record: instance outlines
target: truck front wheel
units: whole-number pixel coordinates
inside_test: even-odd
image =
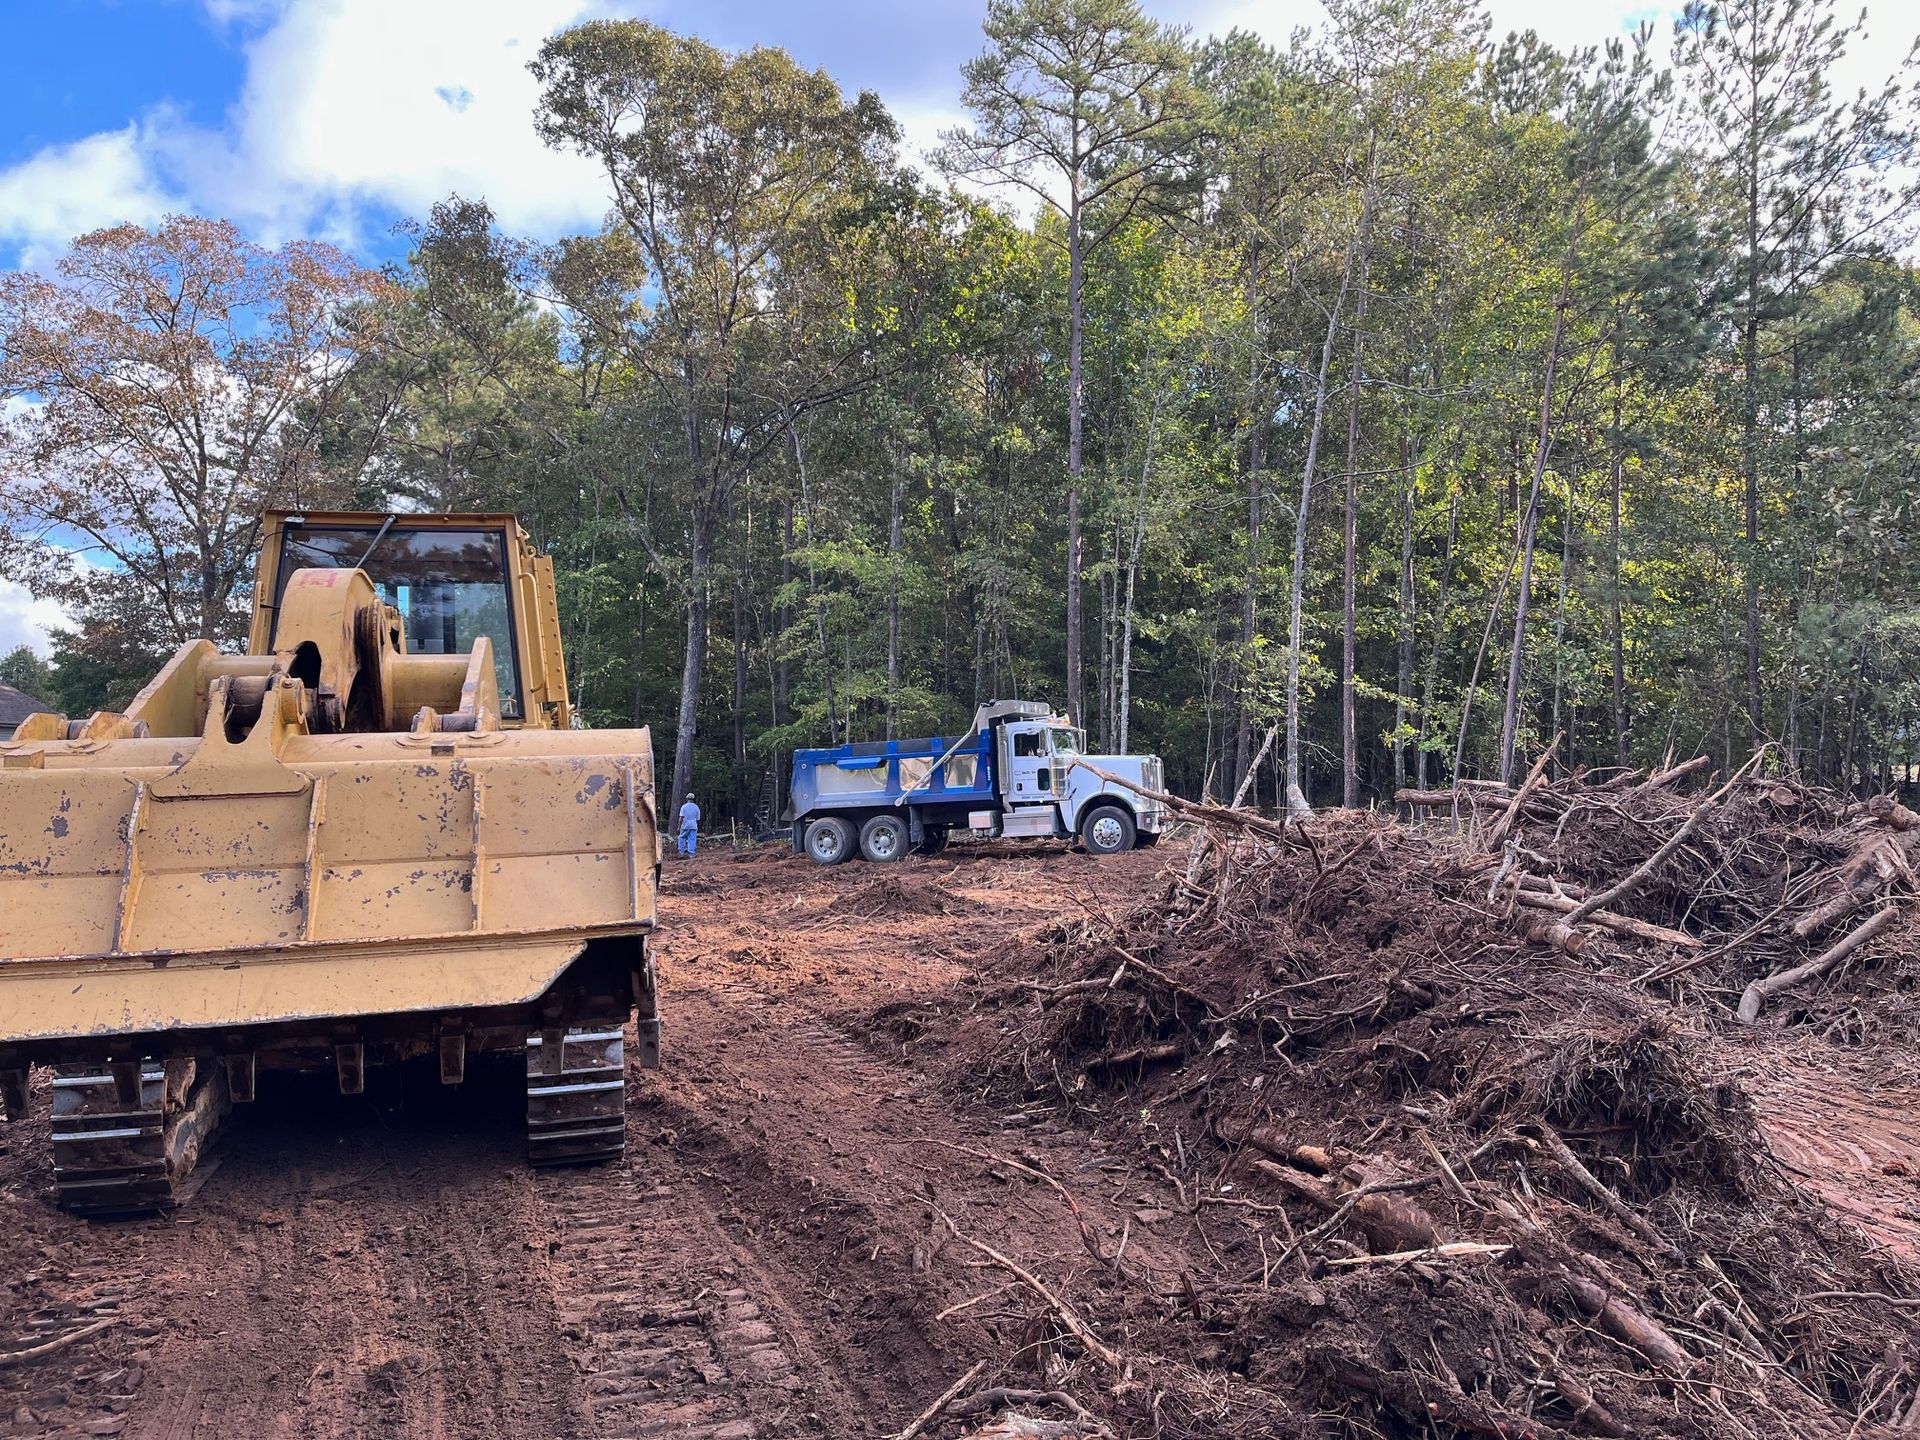
[[[876,815],[866,821],[860,832],[860,850],[867,860],[879,863],[900,860],[908,848],[908,828],[904,820],[894,815]]]
[[[855,848],[855,831],[851,822],[839,817],[824,817],[811,821],[805,829],[803,842],[806,853],[817,865],[832,865],[840,863],[850,858]]]
[[[1135,844],[1136,828],[1133,818],[1127,811],[1116,805],[1104,804],[1095,807],[1084,816],[1081,827],[1081,838],[1089,854],[1110,855],[1130,850]]]

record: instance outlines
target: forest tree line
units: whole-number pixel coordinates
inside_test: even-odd
[[[1916,141],[1907,45],[1889,46],[1886,84],[1849,92],[1829,80],[1867,33],[1829,0],[1728,0],[1571,54],[1491,27],[1469,0],[1344,0],[1283,50],[1242,32],[1197,40],[1121,0],[990,0],[982,49],[961,76],[968,117],[927,166],[909,162],[881,96],[851,95],[775,48],[728,53],[640,21],[596,21],[553,36],[535,62],[540,137],[602,167],[609,209],[601,230],[545,243],[503,233],[481,197],[451,197],[408,226],[408,261],[376,271],[318,242],[261,248],[224,221],[186,217],[81,236],[56,272],[0,275],[0,565],[75,617],[46,662],[19,652],[0,671],[74,715],[122,703],[182,639],[239,637],[265,507],[515,511],[556,559],[572,692],[589,725],[652,724],[666,783],[736,817],[767,801],[791,746],[963,729],[978,700],[1019,695],[1065,704],[1098,749],[1154,749],[1181,792],[1350,805],[1467,776],[1511,779],[1551,743],[1559,766],[1622,767],[1704,752],[1729,765],[1769,741],[1778,765],[1839,786],[1882,789],[1905,777],[1920,708],[1914,467],[1920,403],[1920,293],[1909,255]]]

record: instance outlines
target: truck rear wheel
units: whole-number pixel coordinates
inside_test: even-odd
[[[860,831],[860,850],[865,859],[878,863],[897,861],[907,852],[909,842],[908,828],[904,820],[892,814],[870,816]]]
[[[806,853],[818,865],[832,865],[844,862],[854,854],[856,838],[855,830],[850,822],[841,817],[823,817],[808,823],[802,840]]]
[[[1082,820],[1081,834],[1084,845],[1090,853],[1098,855],[1112,855],[1132,849],[1136,838],[1136,827],[1132,816],[1118,805],[1103,804],[1093,808]]]
[[[932,856],[941,853],[947,845],[949,834],[947,827],[943,825],[928,825],[923,828],[923,839],[916,848],[916,853],[925,856]]]

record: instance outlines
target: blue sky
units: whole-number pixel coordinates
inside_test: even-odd
[[[910,151],[929,144],[957,115],[958,67],[980,48],[980,0],[349,0],[16,0],[6,7],[6,44],[0,55],[0,264],[47,266],[74,233],[123,220],[150,222],[173,210],[227,215],[267,243],[305,234],[338,241],[372,259],[394,254],[391,226],[453,190],[489,199],[509,228],[542,236],[594,225],[602,209],[598,177],[584,161],[544,151],[527,123],[535,88],[524,67],[546,34],[595,15],[641,15],[729,48],[773,43],[834,74],[847,89],[875,88],[907,129]],[[1146,0],[1150,12],[1204,34],[1242,25],[1282,44],[1294,27],[1321,19],[1319,0]],[[1559,41],[1596,40],[1620,29],[1645,1],[1601,0],[1580,6],[1492,0],[1497,28],[1532,25]]]

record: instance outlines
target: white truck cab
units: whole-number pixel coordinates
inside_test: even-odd
[[[1010,836],[1079,836],[1090,852],[1115,853],[1156,841],[1165,820],[1164,807],[1140,791],[1163,791],[1164,780],[1158,756],[1085,755],[1084,731],[1035,702],[1008,701],[982,706],[975,726],[996,738],[996,767],[1003,781],[1000,813],[980,812],[969,817],[972,828]]]

